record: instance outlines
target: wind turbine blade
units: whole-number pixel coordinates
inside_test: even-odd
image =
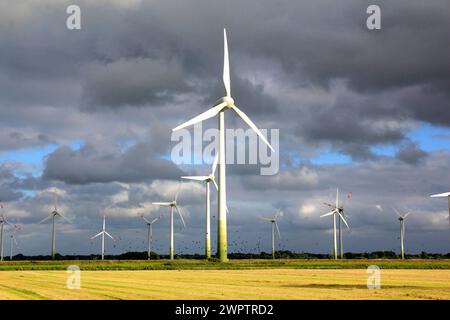
[[[333,210],[331,211],[320,216],[320,217],[324,217],[333,215],[336,211],[337,210]]]
[[[176,131],[194,124],[203,121],[212,117],[218,114],[227,104],[226,102],[222,102],[197,116],[190,120],[172,129],[172,131]]]
[[[267,217],[259,217],[260,219],[268,221],[272,221],[272,219]]]
[[[403,218],[403,217],[399,211],[395,208],[393,208],[393,209],[397,215],[401,218]]]
[[[275,225],[279,238],[281,238],[281,234],[277,223],[275,220],[274,224],[275,222]]]
[[[330,207],[334,207],[334,206],[328,203],[326,203],[324,202],[323,204]]]
[[[179,206],[175,206],[175,208],[181,219],[184,227],[186,228],[186,225],[183,217],[178,207]]]
[[[215,180],[215,178],[213,178],[212,181],[216,189],[217,190],[218,190],[218,186]]]
[[[277,218],[282,216],[283,214],[283,213],[280,208],[278,209],[277,210],[277,211],[274,217],[274,219],[278,219]]]
[[[412,212],[407,212],[409,213],[406,213],[403,217],[405,220],[411,213]]]
[[[230,83],[230,78],[229,59],[228,49],[227,38],[226,30],[224,27],[224,57],[223,76],[223,80],[226,93],[229,98],[231,96]]]
[[[183,176],[180,178],[185,179],[200,181],[204,181],[208,179],[210,177],[208,176]]]
[[[14,235],[12,237],[14,244],[15,242],[16,247],[18,247],[18,244]]]
[[[160,219],[160,217],[158,217],[154,219],[150,222],[149,223],[149,224],[153,224],[154,223]]]
[[[337,187],[336,198],[336,208],[340,207],[339,206],[339,191]]]
[[[9,222],[4,216],[3,218],[3,222],[9,226],[14,229],[16,227],[10,223]]]
[[[151,223],[146,217],[142,216],[140,217],[147,223]]]
[[[55,192],[54,197],[54,206],[55,212],[57,209],[57,202],[58,198],[57,200],[57,195]]]
[[[171,204],[171,202],[152,202],[153,205],[166,206],[170,206]]]
[[[213,175],[215,175],[215,171],[216,171],[219,158],[219,153],[217,152],[212,165],[212,171],[211,175],[215,176]]]
[[[111,238],[111,239],[115,241],[114,237],[110,235],[107,231],[105,231],[105,235],[106,235]]]
[[[72,224],[72,222],[70,220],[60,213],[58,213],[58,215],[69,223]]]
[[[343,215],[338,211],[338,213],[340,217],[347,227],[349,229],[350,229],[348,224]]]
[[[232,108],[243,121],[252,128],[266,145],[274,152],[276,151],[273,148],[262,133],[256,126],[250,118],[242,111],[235,105]]]
[[[90,238],[91,240],[94,239],[99,236],[103,234],[103,231],[100,232],[94,236]]]
[[[40,224],[53,217],[53,214],[51,214],[49,215],[40,221],[38,224]]]
[[[445,193],[430,195],[430,197],[448,197],[450,196],[450,192],[447,192]]]

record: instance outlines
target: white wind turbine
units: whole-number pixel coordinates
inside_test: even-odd
[[[46,218],[42,219],[39,223],[40,224],[48,220],[48,219],[52,219],[52,239],[51,256],[53,260],[55,257],[55,219],[58,217],[60,217],[67,221],[69,223],[71,223],[71,221],[64,216],[57,210],[56,197],[55,198],[54,209]]]
[[[180,182],[177,192],[176,192],[174,200],[170,202],[152,202],[152,204],[161,206],[165,206],[170,207],[170,255],[170,261],[174,259],[174,228],[174,209],[176,210],[179,215],[184,227],[186,227],[185,222],[181,213],[182,206],[177,205],[177,201],[179,193],[181,187],[181,183]]]
[[[218,155],[217,153],[213,162],[211,173],[207,176],[182,176],[181,179],[187,179],[206,182],[205,184],[206,192],[206,198],[205,219],[206,223],[205,238],[205,253],[206,259],[211,259],[211,250],[210,227],[210,182],[214,182],[213,183],[217,190],[218,188],[217,184],[215,180],[215,173],[218,161]]]
[[[5,217],[4,214],[3,209],[4,209],[3,205],[0,200],[0,208],[2,211],[0,218],[0,261],[3,261],[4,257],[3,250],[3,235],[4,227],[5,225],[9,226],[14,229],[15,227],[15,226],[8,222]]]
[[[398,219],[400,223],[400,233],[401,251],[401,258],[404,259],[405,257],[404,246],[405,228],[405,220],[410,214],[410,212],[408,212],[403,215],[395,208],[393,208],[399,218]]]
[[[148,260],[152,259],[151,258],[151,254],[152,236],[152,225],[156,222],[162,217],[160,216],[152,220],[151,221],[146,218],[145,218],[143,214],[140,215],[140,216],[144,221],[146,224],[148,228],[148,250],[147,252],[148,256]]]
[[[272,222],[271,223],[272,231],[272,258],[275,259],[275,228],[279,238],[281,238],[281,236],[278,225],[277,220],[279,218],[283,215],[283,213],[279,208],[274,216],[275,217],[260,217],[261,219]]]
[[[336,221],[336,217],[337,217],[343,221],[349,230],[349,228],[348,224],[344,217],[344,206],[339,206],[339,192],[337,188],[336,197],[336,201],[334,206],[330,204],[326,203],[324,204],[331,207],[334,209],[329,212],[320,216],[320,217],[324,217],[328,216],[333,215],[333,239],[334,244],[333,251],[334,259],[338,259],[337,244],[337,238]]]
[[[448,202],[449,216],[449,224],[450,222],[450,192],[445,192],[447,193],[436,194],[429,196],[434,198],[437,197],[445,197],[443,198],[447,197],[448,198]]]
[[[90,238],[92,240],[101,235],[102,236],[101,245],[101,260],[104,260],[105,246],[105,235],[109,237],[114,241],[115,241],[114,237],[109,234],[106,230],[106,217],[104,214],[103,217],[102,231]]]
[[[224,54],[223,81],[226,93],[226,96],[218,99],[212,108],[173,129],[175,131],[184,128],[213,117],[219,114],[219,119],[218,123],[219,129],[219,175],[218,198],[218,239],[217,243],[218,257],[223,263],[228,260],[227,255],[227,242],[226,189],[225,136],[225,111],[229,109],[233,110],[240,118],[252,128],[265,144],[274,152],[275,151],[261,132],[247,115],[236,106],[234,100],[231,95],[229,61],[227,40],[226,29],[224,29]]]
[[[13,232],[10,236],[10,261],[12,261],[13,257],[13,249],[14,243],[17,248],[18,246],[18,244],[14,234]]]

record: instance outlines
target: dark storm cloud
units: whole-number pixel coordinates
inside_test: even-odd
[[[96,66],[90,70],[85,85],[84,93],[86,97],[88,105],[98,107],[105,106],[116,107],[124,105],[138,105],[166,103],[173,99],[175,94],[185,92],[189,86],[182,80],[184,75],[180,65],[176,62],[168,62],[146,59],[137,59],[135,60],[122,60],[102,66]],[[130,77],[124,77],[124,75],[133,75]]]
[[[88,145],[84,146],[79,150],[73,150],[69,147],[60,147],[48,156],[43,174],[43,179],[54,180],[59,180],[71,184],[83,184],[95,182],[111,182],[115,181],[126,182],[142,182],[154,179],[178,179],[182,172],[171,161],[148,156],[151,151],[147,144],[142,143],[138,143],[122,153],[118,150],[103,152],[94,147]]]
[[[427,153],[419,148],[416,144],[412,143],[409,143],[398,151],[396,155],[396,158],[407,163],[414,165],[416,165],[422,162],[427,155]]]

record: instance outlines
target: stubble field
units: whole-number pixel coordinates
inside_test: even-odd
[[[110,262],[65,261],[61,262],[5,262],[0,265],[0,299],[450,299],[450,262],[446,260],[433,261],[425,260],[408,261],[362,260],[356,261],[300,260],[269,261],[249,260],[245,261],[233,261],[227,264],[196,261]],[[374,290],[367,289],[367,265],[378,265],[381,269],[381,288]],[[70,274],[65,271],[68,265],[79,265],[81,269],[80,274],[80,289],[67,289],[67,280]]]

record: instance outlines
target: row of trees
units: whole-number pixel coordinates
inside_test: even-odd
[[[345,259],[397,259],[401,257],[393,251],[374,251],[376,252],[353,253],[349,252],[344,254]],[[329,254],[299,253],[288,251],[276,251],[275,256],[278,259],[330,259],[333,257]],[[147,252],[128,252],[118,255],[106,255],[104,259],[111,260],[147,260]],[[272,259],[271,253],[262,252],[260,253],[229,253],[229,259]],[[410,254],[406,255],[406,258],[413,259],[450,259],[450,253],[444,254],[422,252],[418,254]],[[93,260],[100,259],[100,255],[65,255],[55,254],[55,260]],[[19,254],[13,257],[13,260],[51,260],[51,256],[40,255],[38,256],[26,256]],[[174,256],[177,259],[204,259],[204,256],[199,254],[183,254]],[[153,260],[168,259],[169,255],[162,255],[152,252],[151,257]],[[9,257],[4,259],[9,260]]]

